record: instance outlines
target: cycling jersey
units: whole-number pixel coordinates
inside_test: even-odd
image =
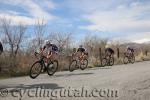
[[[58,51],[58,47],[54,44],[51,44],[53,52],[54,51]]]
[[[46,44],[43,48],[44,50],[45,48],[47,52],[49,52],[53,51],[58,52],[58,47],[54,44]]]

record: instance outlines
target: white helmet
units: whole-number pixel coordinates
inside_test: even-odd
[[[50,40],[45,40],[45,44],[47,45],[52,43],[51,42]]]

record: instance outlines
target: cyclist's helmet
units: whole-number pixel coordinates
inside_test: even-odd
[[[45,40],[45,44],[47,45],[51,44],[51,41],[49,40]]]

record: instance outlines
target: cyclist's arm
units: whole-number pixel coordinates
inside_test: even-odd
[[[47,56],[48,60],[52,55],[52,51],[49,51],[48,55]]]
[[[46,46],[45,46],[40,50],[40,54],[43,53],[44,49],[45,51]]]

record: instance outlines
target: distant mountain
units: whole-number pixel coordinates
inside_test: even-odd
[[[141,48],[150,47],[150,40],[149,42],[141,43],[137,43],[133,42],[129,43],[125,43],[119,46],[123,47],[127,47],[127,46],[137,49]]]

